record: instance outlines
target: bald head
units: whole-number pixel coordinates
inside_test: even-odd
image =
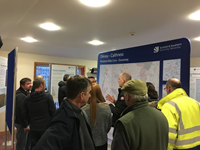
[[[130,73],[126,72],[124,72],[121,74],[123,79],[127,82],[129,79],[130,81],[132,77],[131,77]]]
[[[39,75],[35,78],[39,78],[43,79],[43,76],[41,75]]]
[[[129,80],[131,80],[131,76],[130,73],[126,72],[124,72],[120,74],[118,82],[120,87],[121,87]]]
[[[169,93],[174,90],[178,88],[181,88],[182,86],[181,81],[180,80],[175,78],[172,78],[168,80],[166,84],[166,88],[168,89],[167,93]]]

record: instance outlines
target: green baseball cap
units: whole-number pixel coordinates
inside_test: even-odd
[[[147,83],[143,81],[138,79],[132,79],[134,80],[130,80],[125,83],[121,89],[121,90],[126,92],[130,94],[141,96],[143,96],[147,94],[148,90],[146,84]]]

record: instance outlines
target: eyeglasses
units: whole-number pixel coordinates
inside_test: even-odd
[[[168,87],[164,87],[165,92],[167,88]]]

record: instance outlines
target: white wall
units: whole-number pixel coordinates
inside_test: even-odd
[[[192,67],[200,67],[200,57],[195,57],[197,58],[191,58],[190,65]]]
[[[88,68],[97,68],[97,61],[90,60],[76,59],[67,58],[63,57],[59,57],[42,55],[31,54],[23,53],[18,53],[18,57],[17,72],[17,84],[16,88],[18,88],[20,79],[27,77],[33,80],[34,78],[34,62],[41,62],[54,63],[67,64],[80,65],[84,65],[86,70],[85,71],[85,75],[87,75],[88,70],[89,72]],[[1,112],[3,113],[0,113],[0,131],[4,131],[5,129],[5,112]],[[0,49],[0,56],[5,57],[7,58],[9,51],[1,51]]]
[[[89,72],[88,68],[92,68],[97,67],[97,61],[80,59],[76,59],[61,57],[50,56],[42,55],[31,54],[23,53],[19,53],[18,56],[17,74],[17,87],[19,87],[19,82],[21,78],[27,77],[33,80],[34,76],[34,62],[43,62],[52,63],[69,64],[78,65],[82,65],[86,66],[85,75],[87,75],[88,70]],[[1,51],[0,49],[0,56],[4,57],[8,57],[7,56],[9,52],[7,51]]]

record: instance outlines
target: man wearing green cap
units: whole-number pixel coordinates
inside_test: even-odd
[[[126,82],[122,88],[122,91],[124,91],[125,102],[128,107],[122,112],[121,117],[115,124],[114,131],[114,135],[112,144],[111,149],[114,150],[148,150],[146,149],[153,150],[167,150],[168,142],[168,124],[167,120],[163,114],[159,111],[153,108],[148,105],[148,99],[146,83],[141,80],[135,79]]]

